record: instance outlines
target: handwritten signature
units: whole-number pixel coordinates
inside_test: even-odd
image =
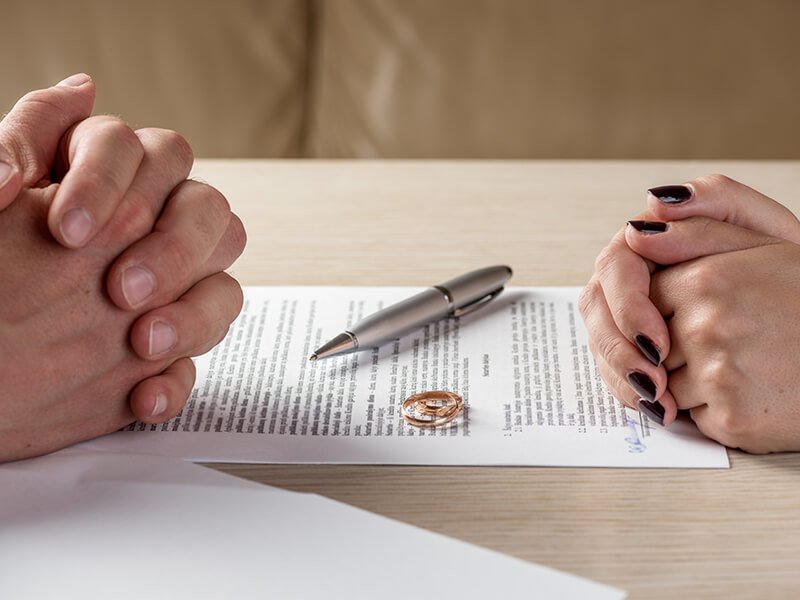
[[[636,420],[629,415],[627,417],[627,423],[630,435],[624,439],[628,444],[628,453],[642,453],[646,451],[647,447],[640,439]]]

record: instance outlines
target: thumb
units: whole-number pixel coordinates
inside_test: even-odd
[[[800,243],[800,222],[790,210],[776,201],[745,185],[723,175],[712,174],[695,179],[683,185],[661,186],[648,190],[648,207],[656,220],[673,221],[694,216],[708,217],[796,243]]]
[[[703,217],[690,217],[685,219],[667,223],[658,221],[630,221],[625,232],[625,238],[629,247],[640,256],[661,265],[671,265],[711,255],[738,251],[771,244],[780,243],[781,239],[711,218]]]
[[[95,85],[87,74],[76,74],[47,89],[32,91],[22,97],[0,123],[0,211],[16,198],[23,186],[32,186],[48,181],[55,162],[60,140],[71,126],[91,115],[95,97]]]

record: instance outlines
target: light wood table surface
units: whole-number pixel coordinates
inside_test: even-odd
[[[200,161],[194,173],[223,191],[249,231],[248,248],[231,270],[243,285],[429,285],[484,264],[506,263],[515,269],[511,285],[583,285],[592,272],[594,257],[623,223],[643,209],[646,187],[682,182],[705,173],[722,172],[747,183],[800,212],[800,162],[501,162],[406,162]],[[352,466],[336,465],[215,465],[222,471],[286,489],[317,493],[426,529],[625,589],[634,598],[800,598],[800,454],[753,456],[730,450],[731,470]]]

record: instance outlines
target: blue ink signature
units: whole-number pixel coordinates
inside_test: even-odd
[[[625,440],[628,444],[628,452],[638,454],[646,451],[647,447],[641,440],[637,428],[637,423],[630,415],[626,415],[626,418],[630,434],[630,436],[625,438]]]

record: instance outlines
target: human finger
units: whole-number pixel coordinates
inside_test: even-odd
[[[170,261],[185,258],[184,254],[175,258],[174,253],[184,248],[181,244],[168,245],[174,238],[156,230],[156,224],[178,185],[184,182],[193,164],[193,152],[184,138],[173,131],[146,127],[135,132],[145,152],[138,171],[119,208],[101,236],[112,244],[121,238],[126,249],[112,264],[107,279],[107,290],[113,302],[122,309],[138,308],[149,303],[158,290],[163,303],[171,302],[185,290],[187,286],[171,293],[169,289],[174,280],[173,272],[163,273],[158,267]],[[186,220],[193,222],[196,210],[206,211],[200,201],[195,207],[187,206]],[[163,243],[153,243],[156,238],[166,239]],[[155,264],[148,264],[155,254]]]
[[[728,447],[741,448],[749,452],[766,452],[771,451],[766,443],[770,436],[761,436],[754,431],[754,427],[740,407],[725,402],[713,403],[716,398],[725,398],[725,380],[713,379],[720,373],[713,366],[705,365],[701,368],[696,368],[692,365],[688,365],[670,374],[670,386],[682,409],[689,409],[690,415],[700,431],[707,437]]]
[[[661,425],[669,425],[677,418],[677,409],[668,411],[666,407],[677,406],[669,388],[665,389],[659,401],[651,402],[645,399],[624,379],[609,366],[602,356],[597,356],[595,360],[602,379],[614,397],[624,405],[644,413],[653,421]]]
[[[691,409],[690,415],[700,431],[707,437],[728,447],[737,448],[752,454],[763,454],[786,451],[796,448],[795,438],[791,438],[787,443],[783,436],[772,431],[763,432],[763,426],[751,422],[747,416],[727,410],[721,411],[720,407],[705,404]]]
[[[720,275],[726,260],[735,254],[721,253],[675,265],[653,274],[651,286],[651,300],[667,321],[669,333],[672,343],[670,354],[665,358],[663,365],[669,375],[670,387],[674,393],[673,374],[699,358],[711,365],[713,356],[709,356],[709,348],[725,348],[737,342],[731,324],[715,299],[722,298],[728,299],[723,306],[730,306],[744,282]],[[710,371],[696,374],[703,379]],[[684,405],[679,403],[679,408],[692,408]],[[680,393],[675,395],[682,401]]]
[[[597,360],[602,360],[619,379],[624,379],[637,396],[652,404],[660,402],[667,385],[667,375],[664,369],[655,365],[643,356],[636,346],[624,337],[616,326],[597,279],[592,279],[581,295],[580,304],[581,313],[590,333],[589,343],[591,351]],[[663,422],[668,424],[673,421],[677,411],[668,397],[661,406],[664,415]],[[627,393],[621,401],[632,398]]]
[[[231,213],[227,228],[205,265],[205,274],[208,275],[229,268],[242,253],[246,247],[247,237],[247,233],[241,220],[235,213]]]
[[[239,219],[235,219],[224,196],[212,187],[193,181],[186,181],[179,185],[169,199],[152,232],[129,248],[117,259],[109,272],[107,288],[114,303],[122,308],[137,309],[161,305],[174,301],[199,280],[228,267],[243,250],[245,237]]]
[[[64,137],[62,153],[65,157],[64,173],[48,215],[48,225],[53,236],[64,246],[74,248],[82,247],[101,230],[115,213],[132,183],[144,156],[144,149],[138,137],[126,123],[116,117],[106,116],[96,116],[77,123]]]
[[[157,360],[200,355],[208,351],[223,339],[233,321],[240,312],[243,302],[242,290],[237,281],[224,272],[219,272],[197,283],[177,301],[155,309],[139,317],[131,329],[131,346],[142,359]]]
[[[690,410],[707,404],[708,397],[704,390],[703,382],[705,378],[695,365],[684,364],[684,365],[670,372],[669,388],[675,399],[678,409],[683,410]]]
[[[653,221],[631,221],[625,231],[625,242],[633,253],[662,265],[672,265],[711,255],[733,252],[781,242],[778,238],[708,217],[689,217],[682,220],[667,222]]]
[[[622,404],[631,408],[635,408],[640,396],[628,383],[621,375],[611,368],[602,355],[596,355],[595,361],[602,380],[613,396]]]
[[[670,339],[663,319],[649,298],[650,288],[650,276],[655,266],[641,257],[628,246],[623,227],[598,256],[595,262],[595,275],[599,283],[611,314],[618,329],[627,339],[635,344],[645,358],[657,366],[670,350]]]
[[[667,372],[671,383],[672,379],[672,374],[676,371],[686,366],[687,362],[687,343],[692,343],[691,339],[686,339],[692,334],[691,330],[680,329],[681,321],[694,317],[683,311],[680,314],[674,315],[669,319],[669,330],[673,341],[670,354],[665,357],[663,365]],[[660,308],[666,304],[663,298],[663,293],[659,293],[656,300]],[[690,408],[679,405],[678,408]]]
[[[49,179],[61,139],[70,127],[91,115],[95,97],[95,87],[89,75],[80,73],[69,77],[49,88],[30,92],[21,98],[0,123],[0,210],[9,205],[17,196],[23,185],[32,186]]]
[[[684,184],[661,186],[648,190],[647,202],[655,220],[671,221],[683,219],[694,216],[702,216],[721,221],[800,244],[800,222],[789,209],[765,195],[724,175],[713,174],[698,178]]]
[[[146,423],[162,423],[178,415],[184,407],[193,387],[196,375],[196,368],[191,358],[182,358],[175,361],[160,374],[146,379],[138,383],[131,392],[130,399],[130,408],[137,420]]]
[[[135,131],[144,151],[144,155],[134,179],[129,188],[113,222],[110,234],[114,234],[113,228],[118,224],[127,229],[132,229],[136,239],[143,237],[154,229],[154,225],[174,189],[188,177],[194,161],[193,151],[187,141],[175,131],[158,128],[142,128]]]

